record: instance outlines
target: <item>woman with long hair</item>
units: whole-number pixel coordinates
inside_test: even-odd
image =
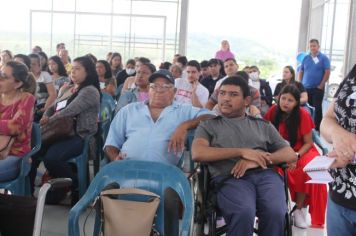
[[[19,172],[21,158],[31,150],[31,138],[33,115],[33,110],[35,102],[35,97],[27,91],[34,87],[35,87],[35,81],[25,64],[13,61],[9,61],[2,66],[0,76],[0,135],[12,136],[14,137],[14,141],[9,152],[8,156],[0,157],[0,182],[8,181],[16,178]]]
[[[303,85],[299,82],[295,80],[295,76],[296,76],[294,68],[291,66],[285,66],[283,69],[283,75],[282,82],[278,83],[275,88],[273,96],[276,101],[278,100],[278,96],[283,87],[291,84],[296,86],[299,90],[301,94],[300,97],[300,104],[303,105],[307,103],[308,101],[308,95]]]
[[[122,58],[121,54],[116,52],[114,52],[114,54],[113,52],[109,63],[111,67],[112,73],[113,76],[115,77],[119,71],[120,72],[123,69]]]
[[[295,85],[287,85],[280,91],[278,102],[269,109],[264,118],[272,123],[276,128],[284,139],[288,141],[296,153],[298,160],[296,163],[291,164],[287,170],[288,176],[288,183],[292,199],[296,204],[297,208],[294,213],[295,221],[295,226],[302,228],[307,228],[306,217],[306,206],[309,205],[309,211],[311,214],[312,226],[317,227],[323,227],[325,219],[326,201],[327,195],[326,186],[317,184],[307,184],[306,182],[311,178],[302,170],[311,160],[320,155],[313,143],[312,132],[314,124],[310,115],[306,110],[300,107],[300,91]]]
[[[96,71],[98,75],[99,79],[100,87],[102,92],[105,92],[109,94],[114,97],[116,92],[117,85],[116,84],[116,79],[113,77],[110,65],[106,60],[98,60],[96,63]]]
[[[55,88],[57,92],[58,92],[63,85],[70,82],[70,79],[69,79],[65,68],[63,63],[59,57],[57,56],[53,56],[49,58],[48,63],[48,68],[52,78],[53,79]]]
[[[49,121],[65,117],[69,117],[75,119],[75,136],[62,141],[59,141],[49,146],[43,146],[34,160],[38,160],[39,157],[43,157],[44,164],[51,176],[56,178],[61,177],[67,177],[72,179],[72,200],[74,204],[78,199],[78,181],[77,176],[70,165],[67,161],[72,158],[79,155],[82,151],[84,146],[84,139],[89,135],[94,135],[97,131],[97,121],[100,105],[100,91],[98,78],[94,64],[89,57],[84,57],[75,58],[72,65],[71,80],[71,84],[62,87],[56,100],[53,105],[46,110],[40,122],[41,125],[45,125]],[[37,168],[40,162],[36,161],[32,166],[30,176],[32,187],[35,179]]]

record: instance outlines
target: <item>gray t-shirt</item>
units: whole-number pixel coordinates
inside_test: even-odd
[[[247,148],[264,151],[272,153],[289,145],[280,135],[272,124],[262,119],[247,116],[236,118],[228,118],[221,116],[216,117],[216,118],[202,122],[198,127],[195,133],[195,138],[202,138],[207,140],[212,147],[231,148]],[[240,160],[240,157],[237,157],[220,161],[208,162],[209,170],[213,178],[220,175],[228,175],[231,171],[236,162]]]

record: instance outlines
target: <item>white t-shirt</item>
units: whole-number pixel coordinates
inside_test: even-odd
[[[193,89],[191,84],[187,79],[183,78],[179,78],[175,80],[175,86],[177,90],[175,97],[175,101],[179,103],[190,103],[191,105],[192,91]],[[199,83],[196,91],[199,101],[203,107],[205,106],[208,100],[209,96],[209,91],[204,86]]]
[[[218,81],[217,82],[215,86],[214,91],[218,89],[223,81],[227,78],[229,77],[227,76],[224,77]]]

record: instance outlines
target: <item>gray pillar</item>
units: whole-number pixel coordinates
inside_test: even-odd
[[[181,0],[181,12],[180,21],[179,40],[179,46],[178,53],[182,55],[186,55],[187,41],[188,23],[188,10],[189,0]]]
[[[320,43],[322,40],[323,19],[324,14],[324,10],[325,0],[312,0],[311,3],[310,15],[310,19],[308,39],[315,38],[319,40]]]
[[[302,0],[301,11],[300,20],[299,33],[298,48],[298,52],[303,52],[307,50],[308,34],[309,29],[310,9],[310,0]]]
[[[344,71],[345,76],[351,69],[356,62],[356,2],[352,0],[350,2],[350,7],[348,24],[346,41],[345,45]]]

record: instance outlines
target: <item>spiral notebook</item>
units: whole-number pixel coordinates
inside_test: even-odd
[[[335,160],[335,158],[333,158],[325,156],[317,156],[304,167],[303,169],[308,175],[308,176],[312,179],[306,182],[309,183],[328,183],[332,181],[333,181],[333,179],[330,174],[328,170]]]

